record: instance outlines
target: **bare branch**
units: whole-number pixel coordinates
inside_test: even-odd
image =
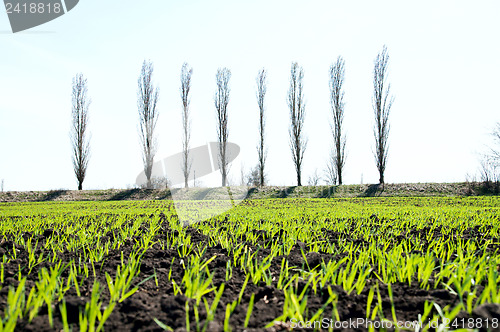
[[[337,171],[335,166],[335,162],[336,158],[335,159],[334,150],[330,151],[329,159],[326,164],[326,166],[324,170],[324,174],[325,182],[329,185],[335,185],[337,182]]]
[[[318,186],[321,179],[320,174],[319,176],[318,171],[316,168],[314,172],[310,177],[309,175],[308,182],[308,186]]]
[[[490,159],[498,165],[500,165],[500,122],[498,122],[495,129],[492,133],[493,138],[496,143],[496,146],[491,148],[491,154]]]

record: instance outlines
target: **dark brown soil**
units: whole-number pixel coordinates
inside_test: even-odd
[[[144,253],[141,265],[140,274],[135,280],[136,284],[157,273],[158,287],[153,278],[141,284],[138,291],[122,303],[118,303],[105,325],[105,331],[163,331],[154,320],[155,318],[177,331],[185,331],[186,323],[185,302],[189,303],[189,319],[191,331],[197,331],[194,309],[195,302],[181,295],[175,295],[172,283],[168,281],[168,274],[171,269],[175,281],[180,284],[184,272],[177,250],[163,250],[156,245]],[[281,315],[285,297],[282,291],[276,288],[276,283],[255,285],[250,281],[246,287],[241,303],[231,315],[230,324],[233,331],[261,331],[265,325]],[[442,307],[459,304],[458,297],[443,289],[421,289],[416,281],[411,284],[396,283],[392,285],[397,318],[401,321],[414,321],[418,319],[418,314],[423,313],[425,301],[433,301]],[[219,246],[208,247],[203,256],[206,259],[217,256],[209,265],[209,270],[214,273],[213,286],[218,287],[225,282],[225,288],[214,320],[207,324],[207,331],[223,331],[226,305],[237,300],[245,279],[245,274],[237,269],[233,270],[232,278],[225,280],[226,263],[230,258],[226,251]],[[359,295],[354,292],[347,294],[340,286],[332,286],[333,291],[338,294],[337,309],[341,322],[366,317],[366,306],[369,286],[377,282],[375,277],[371,277],[368,285]],[[72,287],[65,296],[69,323],[74,331],[78,330],[79,313],[90,300],[93,278],[89,278],[83,281],[80,298]],[[298,242],[289,256],[283,257],[276,257],[271,268],[272,275],[279,275],[281,260],[286,259],[292,265],[306,269],[313,269],[323,260],[340,259],[325,253],[308,253],[306,263],[300,249],[302,244]],[[17,287],[19,266],[27,266],[28,254],[23,248],[18,248],[17,259],[5,264],[5,280],[0,291],[0,308],[5,308],[9,287]],[[18,322],[16,331],[61,331],[63,327],[58,305],[54,305],[54,327],[50,328],[47,308],[43,307],[36,318],[30,323],[24,319]],[[105,271],[113,277],[121,259],[121,251],[113,250],[96,267],[96,278],[101,284],[103,290],[100,299],[106,304],[109,300],[109,293],[106,286]],[[308,293],[308,313],[316,313],[329,298],[328,292],[318,288],[317,293]],[[499,317],[499,305],[486,305],[474,310],[474,317]],[[391,319],[391,304],[386,285],[378,283],[383,303],[384,317]],[[186,231],[191,235],[193,243],[208,244],[208,239],[194,228],[190,228]],[[255,293],[255,304],[248,328],[243,328],[246,314],[251,295]],[[0,255],[14,246],[12,239],[2,239],[0,246]],[[37,271],[32,271],[27,280],[27,294],[38,279]],[[292,327],[291,323],[276,324],[267,330],[273,331],[288,330]],[[133,251],[133,238],[121,248],[125,258]],[[206,313],[203,303],[199,307],[199,319],[201,329],[205,325]],[[52,230],[45,230],[43,234],[37,237],[41,246],[52,234]],[[76,258],[74,253],[67,252],[59,255],[63,262],[68,262]],[[365,327],[344,326],[334,329],[339,331],[366,330]],[[157,236],[164,237],[173,232],[165,223]],[[332,317],[332,307],[330,304],[325,311],[325,317]],[[36,268],[50,267],[50,263],[44,262]],[[210,304],[214,296],[213,292],[206,296]],[[469,318],[465,312],[460,312],[459,318]],[[299,290],[303,288],[305,283],[299,282],[296,286]],[[263,255],[268,254],[268,249],[260,249]],[[27,238],[32,236],[28,233],[24,233]],[[171,267],[172,257],[176,258]],[[333,239],[336,234],[328,234]],[[254,251],[259,248],[250,246]],[[473,235],[474,229],[469,232]]]

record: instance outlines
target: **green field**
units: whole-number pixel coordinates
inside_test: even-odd
[[[500,197],[446,197],[406,198],[394,197],[323,199],[260,199],[248,200],[217,217],[187,226],[179,223],[172,200],[147,201],[0,203],[0,283],[0,307],[3,311],[0,330],[82,330],[235,330],[290,329],[321,321],[326,324],[315,326],[317,330],[331,330],[339,327],[332,323],[361,318],[373,323],[357,328],[361,330],[384,330],[374,323],[420,322],[418,328],[406,326],[401,330],[476,329],[487,326],[493,331],[500,323],[494,316],[500,302],[500,221]],[[182,204],[203,204],[207,207],[216,206],[218,202],[207,200]]]

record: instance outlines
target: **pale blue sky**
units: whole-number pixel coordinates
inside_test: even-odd
[[[241,165],[248,169],[256,163],[258,109],[255,96],[255,77],[261,67],[268,69],[267,117],[268,171],[271,185],[295,185],[295,175],[288,142],[289,115],[286,103],[290,66],[296,60],[304,69],[306,112],[305,129],[309,140],[304,162],[304,184],[317,167],[320,173],[324,168],[331,142],[328,79],[329,66],[341,54],[346,62],[345,102],[348,157],[344,177],[345,183],[360,183],[362,173],[365,184],[379,180],[373,155],[372,67],[374,59],[385,43],[390,56],[389,78],[395,99],[392,111],[389,157],[386,174],[386,182],[445,182],[464,181],[466,173],[477,172],[477,156],[491,140],[488,134],[500,117],[500,46],[498,42],[500,1],[209,1],[103,1],[81,0],[77,7],[60,18],[22,33],[12,34],[5,10],[0,12],[0,179],[5,179],[5,190],[44,190],[76,187],[71,161],[70,140],[71,80],[80,71],[87,77],[92,104],[90,108],[91,158],[84,189],[124,188],[133,184],[142,167],[137,130],[137,81],[142,61],[149,58],[155,65],[154,80],[160,87],[158,134],[159,144],[158,158],[162,159],[181,150],[179,76],[182,63],[186,60],[193,68],[192,93],[193,147],[216,140],[215,113],[213,102],[216,69],[225,66],[232,71],[229,111],[230,140],[241,146],[241,157],[232,165],[233,182],[239,182]]]

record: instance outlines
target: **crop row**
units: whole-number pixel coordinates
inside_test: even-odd
[[[320,321],[325,318],[338,321],[352,314],[344,306],[352,299],[363,299],[360,313],[367,319],[395,322],[402,318],[420,321],[422,331],[430,328],[425,322],[435,322],[443,328],[445,319],[452,321],[458,317],[471,317],[476,308],[489,303],[500,303],[500,291],[496,288],[500,282],[499,199],[495,197],[475,198],[401,198],[250,200],[219,216],[188,226],[180,224],[171,201],[2,204],[0,212],[0,306],[3,310],[0,330],[11,331],[18,327],[28,327],[39,319],[47,320],[50,326],[68,331],[77,327],[83,331],[95,331],[112,328],[109,318],[121,312],[124,306],[140,293],[147,293],[150,298],[182,299],[182,315],[174,317],[164,308],[151,311],[150,320],[155,326],[170,330],[180,327],[196,330],[207,330],[217,324],[222,329],[277,327],[290,328],[290,321]],[[417,308],[401,308],[394,294],[402,288],[427,294]],[[210,208],[218,203],[211,201],[187,201],[181,203],[193,209]],[[73,298],[84,298],[76,313],[68,313],[67,301]],[[275,308],[273,317],[263,318],[263,304]]]

